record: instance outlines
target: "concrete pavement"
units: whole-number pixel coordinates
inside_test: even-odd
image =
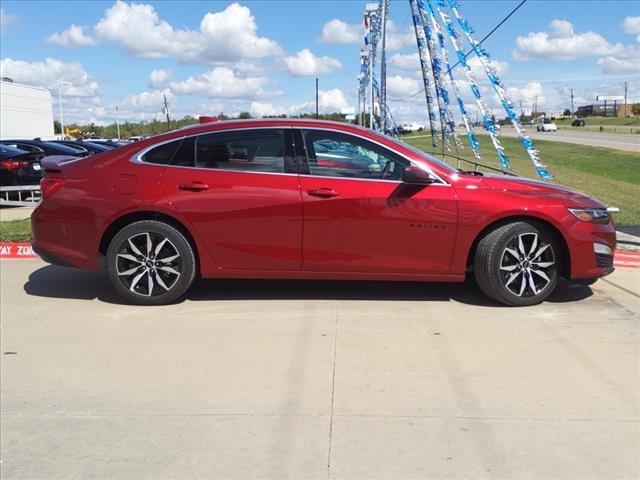
[[[640,474],[640,364],[640,270],[619,270],[590,288],[564,285],[544,305],[518,309],[500,307],[486,300],[474,286],[383,282],[199,281],[182,304],[163,307],[139,307],[120,304],[103,275],[47,265],[38,260],[4,260],[0,262],[2,478],[141,478],[292,478],[409,479],[434,478],[638,478]]]

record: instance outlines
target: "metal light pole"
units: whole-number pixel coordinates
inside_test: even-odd
[[[381,129],[382,133],[386,133],[387,128],[386,115],[387,117],[386,107],[387,109],[386,100],[386,28],[388,8],[388,0],[382,0],[382,7],[381,12],[382,16],[381,23],[381,66],[380,89],[380,115]]]
[[[120,140],[120,134],[119,117],[118,106],[115,107],[116,114],[116,118],[117,136],[118,140]]]
[[[63,112],[62,101],[61,86],[65,84],[69,85],[72,82],[64,81],[58,81],[48,88],[51,89],[57,86],[58,88],[59,111],[59,115],[61,128],[61,135],[64,139],[65,134],[64,131],[64,123]]]

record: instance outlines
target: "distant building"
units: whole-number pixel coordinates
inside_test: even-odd
[[[52,98],[48,89],[19,84],[3,77],[0,83],[0,139],[32,139],[38,137],[45,139],[49,139],[54,137]]]
[[[578,107],[577,114],[579,117],[596,116],[621,117],[625,117],[625,104],[623,103],[607,102],[606,107],[606,113],[605,110],[605,104],[595,104]],[[627,104],[626,107],[627,115],[631,115],[631,104]]]

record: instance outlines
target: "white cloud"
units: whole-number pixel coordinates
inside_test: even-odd
[[[615,55],[624,51],[624,47],[621,43],[612,44],[599,34],[594,32],[575,33],[570,22],[556,19],[551,22],[548,32],[533,32],[524,37],[519,36],[516,40],[516,49],[511,53],[514,59],[523,61],[532,58],[542,58],[558,60],[571,60],[593,56]]]
[[[279,95],[279,92],[266,92],[263,87],[267,83],[268,79],[264,77],[240,77],[232,70],[226,67],[217,67],[212,70],[201,75],[188,77],[186,80],[178,82],[171,82],[170,86],[173,92],[190,95],[201,95],[211,97],[240,98],[261,98],[271,96]]]
[[[250,106],[249,111],[252,115],[260,117],[267,116],[273,116],[285,113],[284,109],[277,107],[272,104],[253,101]]]
[[[411,46],[416,47],[416,39],[413,27],[407,27],[402,31],[393,21],[389,20],[387,23],[387,30],[386,47],[388,51],[401,50],[402,48]]]
[[[260,58],[282,53],[279,45],[274,41],[257,35],[257,25],[250,9],[237,3],[227,6],[223,11],[206,14],[200,22],[199,30],[177,29],[162,19],[152,5],[146,4],[127,3],[119,0],[106,11],[104,17],[93,27],[98,40],[117,43],[128,55],[146,58],[158,58],[175,57],[185,62],[209,64],[238,61],[249,58]]]
[[[270,116],[283,114],[290,115],[298,115],[304,113],[310,113],[315,111],[315,102],[309,102],[299,103],[287,106],[277,105],[270,103],[263,103],[255,101],[251,103],[249,110],[253,115],[260,116]],[[332,113],[339,112],[343,109],[349,107],[349,103],[344,94],[340,89],[333,89],[325,91],[320,90],[318,96],[318,108],[320,113]]]
[[[598,59],[598,64],[601,68],[603,73],[616,75],[629,74],[636,74],[640,73],[640,48],[634,47],[627,47],[627,49],[621,54],[613,56],[608,56]]]
[[[176,98],[174,94],[170,90],[166,89],[167,90],[157,90],[149,92],[142,92],[138,94],[128,96],[122,99],[118,104],[119,110],[126,112],[137,112],[158,113],[162,112],[164,99],[165,97],[170,104],[174,102]]]
[[[413,71],[420,70],[421,67],[418,53],[413,53],[411,54],[395,54],[390,58],[389,63],[395,67],[402,70],[409,70]]]
[[[155,69],[151,71],[149,78],[149,86],[152,88],[160,88],[168,84],[168,83],[172,78],[172,71],[165,69]]]
[[[17,16],[12,14],[7,13],[4,8],[0,8],[0,34],[5,34],[7,31],[9,26],[17,20]]]
[[[507,94],[509,98],[513,103],[516,108],[516,111],[519,111],[519,102],[521,101],[525,104],[530,105],[535,96],[537,98],[538,110],[542,110],[540,109],[547,104],[547,99],[544,95],[542,84],[534,81],[529,83],[522,87],[509,87],[507,90]]]
[[[305,76],[331,73],[343,66],[337,59],[326,56],[319,57],[314,55],[310,50],[306,48],[298,52],[295,56],[284,57],[284,61],[290,74],[297,76]]]
[[[421,88],[421,84],[416,79],[403,77],[396,75],[387,77],[387,90],[390,97],[405,97],[413,94]]]
[[[475,78],[479,81],[488,81],[485,72],[483,65],[477,57],[473,57],[467,61],[471,71]],[[510,65],[506,62],[492,59],[491,62],[497,73],[499,77],[504,76],[508,71]],[[457,76],[463,76],[462,72]]]
[[[48,58],[43,62],[28,62],[7,58],[0,61],[0,75],[12,78],[16,82],[42,87],[50,88],[60,81],[69,82],[62,84],[62,94],[67,97],[96,97],[99,93],[98,83],[92,80],[82,65],[78,62],[66,63],[56,59]]]
[[[358,44],[363,41],[364,29],[362,25],[358,24],[350,24],[338,19],[332,19],[324,24],[322,31],[322,35],[319,40],[324,43],[341,44],[348,44],[353,43]]]
[[[636,39],[640,43],[640,16],[630,17],[625,18],[622,25],[625,32],[630,35],[637,35]]]
[[[60,33],[56,32],[49,36],[46,40],[46,42],[56,44],[67,48],[79,46],[89,46],[95,44],[95,40],[86,34],[83,27],[72,24],[69,28]]]
[[[323,43],[342,44],[362,44],[364,41],[364,26],[361,24],[350,24],[338,19],[332,19],[324,24],[319,41]],[[414,31],[412,27],[408,27],[401,31],[393,21],[389,20],[387,23],[387,29],[386,48],[391,51],[400,49],[416,44]]]

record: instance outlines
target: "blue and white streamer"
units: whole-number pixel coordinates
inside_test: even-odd
[[[462,50],[460,40],[450,17],[441,9],[446,7],[444,0],[435,0],[436,4],[436,10],[441,19],[455,51],[459,62],[462,66],[467,81],[474,98],[482,116],[483,123],[490,137],[497,154],[499,160],[503,168],[511,171],[511,166],[508,157],[504,154],[504,149],[498,137],[492,117],[487,106],[482,97],[479,86]]]
[[[539,151],[535,150],[532,141],[520,124],[516,113],[511,102],[508,98],[505,90],[487,53],[473,37],[473,30],[469,23],[463,18],[460,12],[458,3],[454,0],[446,0],[478,59],[482,65],[489,80],[497,94],[510,120],[519,136],[521,142],[525,149],[539,176],[544,179],[552,179],[552,175],[539,157]],[[440,3],[444,0],[436,0]]]
[[[480,149],[480,145],[472,129],[468,116],[466,108],[462,99],[451,68],[447,50],[442,29],[435,16],[434,10],[430,0],[426,0],[425,4],[426,10],[432,25],[432,27],[437,36],[438,42],[445,67],[448,73],[449,83],[456,98],[456,100],[471,148],[477,161],[482,161]]]
[[[431,91],[431,83],[429,79],[429,70],[430,60],[427,48],[427,42],[425,32],[422,24],[422,20],[419,8],[416,0],[410,0],[410,4],[419,56],[428,111],[430,131],[431,132],[432,144],[435,149],[438,145],[437,140],[438,135],[435,127],[436,121],[433,105],[433,97]]]

